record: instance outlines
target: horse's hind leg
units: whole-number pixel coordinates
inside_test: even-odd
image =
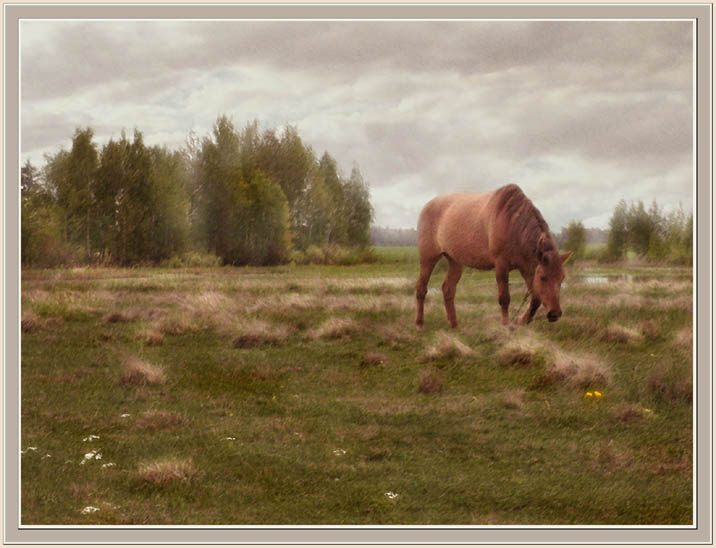
[[[416,288],[417,311],[416,322],[417,329],[422,330],[424,323],[424,303],[427,292],[429,279],[436,264],[440,258],[440,254],[438,256],[425,259],[421,257],[420,264],[420,273],[417,281]]]
[[[454,301],[456,292],[456,286],[461,277],[463,270],[463,266],[448,256],[448,268],[442,287],[447,318],[450,325],[453,329],[457,327],[457,321]]]

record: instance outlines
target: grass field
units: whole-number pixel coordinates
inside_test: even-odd
[[[494,273],[466,271],[456,294],[459,328],[448,331],[440,291],[440,267],[431,281],[423,333],[414,329],[414,285],[417,268],[414,248],[378,249],[379,263],[349,267],[289,266],[271,268],[22,270],[21,517],[24,524],[692,524],[692,285],[690,268],[570,268],[562,290],[563,319],[548,324],[541,309],[532,324],[511,329],[500,326]],[[511,316],[516,316],[525,290],[520,277],[513,272]]]

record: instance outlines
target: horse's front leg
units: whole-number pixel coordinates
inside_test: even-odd
[[[533,295],[530,301],[530,305],[521,318],[520,323],[525,324],[531,322],[538,308],[540,307],[541,303],[540,299]]]
[[[510,301],[509,286],[509,269],[501,265],[496,265],[496,277],[498,288],[498,299],[501,309],[501,321],[503,325],[507,325],[509,321],[509,313],[508,309]]]

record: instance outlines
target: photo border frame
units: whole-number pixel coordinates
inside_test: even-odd
[[[3,4],[4,125],[3,130],[3,382],[3,538],[5,543],[58,544],[122,544],[137,543],[206,544],[210,543],[253,544],[337,544],[406,543],[415,544],[524,544],[711,543],[713,532],[713,424],[712,323],[713,298],[712,89],[713,46],[712,37],[712,6],[708,4],[214,4],[210,5],[171,4]],[[98,526],[19,526],[19,480],[17,476],[20,454],[19,426],[20,316],[19,183],[20,161],[19,20],[34,19],[312,19],[533,19],[692,19],[696,25],[695,156],[695,217],[694,292],[695,320],[694,333],[696,362],[695,391],[695,526],[599,526],[460,526],[448,527],[408,526]]]

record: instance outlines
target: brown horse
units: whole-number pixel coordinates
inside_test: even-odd
[[[477,194],[458,193],[436,197],[424,206],[418,221],[418,247],[420,259],[420,274],[416,285],[417,307],[416,326],[423,329],[423,311],[428,282],[436,263],[444,255],[448,261],[448,269],[442,287],[448,322],[453,328],[457,326],[457,321],[454,302],[456,287],[465,266],[483,270],[495,269],[503,324],[508,324],[508,308],[510,300],[508,281],[509,271],[518,269],[525,281],[531,297],[530,304],[521,319],[522,324],[530,322],[540,305],[544,304],[549,322],[556,321],[562,314],[559,302],[560,288],[564,275],[563,265],[572,251],[559,255],[556,243],[542,215],[517,185],[507,185],[492,192]]]

